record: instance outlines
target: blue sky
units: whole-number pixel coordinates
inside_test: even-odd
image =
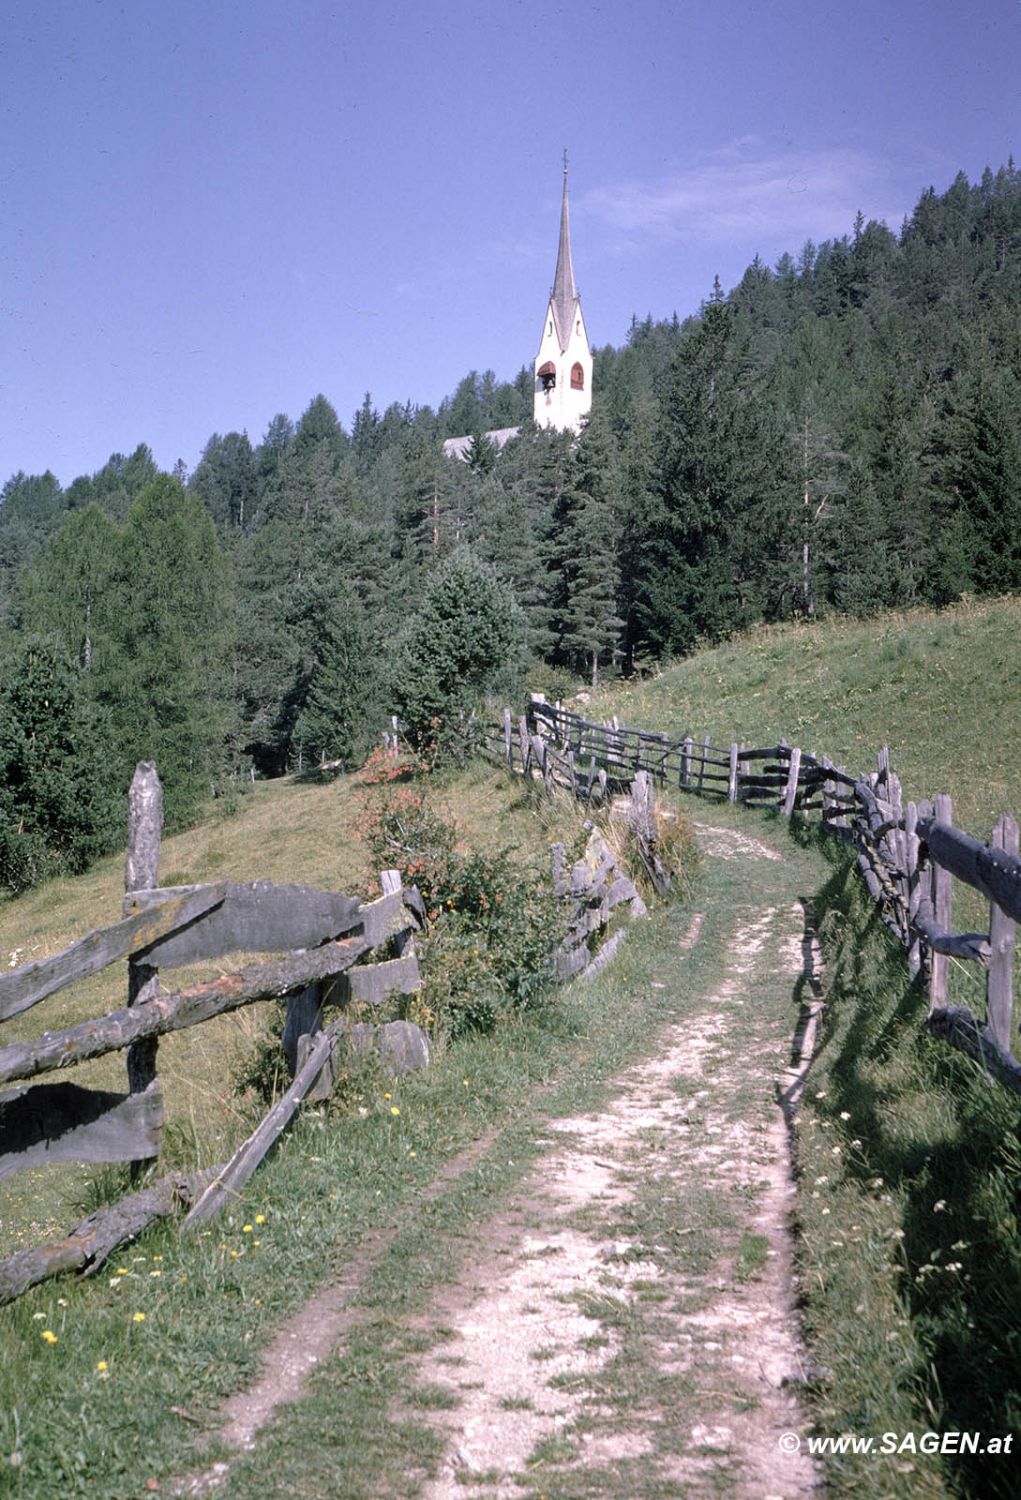
[[[857,209],[896,228],[927,184],[943,190],[961,169],[973,180],[1017,150],[1021,84],[1021,4],[1016,0],[840,0],[692,3],[662,0],[322,3],[317,0],[9,0],[0,41],[0,473],[54,471],[63,484],[146,441],[161,465],[196,464],[210,433],[245,429],[256,443],[277,411],[297,418],[318,391],[329,397],[346,425],[368,389],[380,410],[394,400],[436,404],[473,367],[509,379],[534,355],[554,267],[563,147],[569,147],[575,271],[593,342],[621,344],[632,315],[687,315],[710,291],[714,274],[729,288],[757,251],[770,264],[786,249],[849,232]]]

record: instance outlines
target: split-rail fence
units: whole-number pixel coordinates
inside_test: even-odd
[[[154,765],[143,761],[136,771],[129,798],[129,835],[122,919],[84,937],[63,952],[0,975],[0,1026],[70,984],[128,958],[128,1004],[101,1017],[0,1047],[0,1177],[53,1161],[154,1163],[163,1135],[163,1098],[157,1070],[158,1038],[258,1001],[287,998],[283,1049],[293,1077],[290,1085],[229,1162],[204,1171],[172,1174],[83,1219],[63,1239],[22,1251],[0,1264],[0,1304],[61,1270],[95,1271],[110,1252],[156,1218],[189,1207],[183,1228],[190,1229],[214,1216],[249,1178],[304,1099],[328,1093],[334,1056],[343,1043],[361,1052],[375,1045],[395,1071],[427,1061],[428,1045],[419,1028],[397,1021],[378,1027],[351,1022],[344,1008],[353,1000],[375,1007],[394,993],[412,994],[421,984],[414,940],[425,913],[417,890],[403,888],[397,871],[382,872],[382,895],[371,902],[337,892],[258,881],[170,888],[158,886],[162,793]],[[118,1093],[65,1082],[34,1083],[37,1078],[119,1050],[127,1050],[127,1093]],[[160,987],[160,974],[229,954],[277,955],[187,988],[166,992]],[[335,1020],[324,1022],[326,1007],[340,1008]]]
[[[1021,1093],[1021,1063],[1013,1054],[1013,958],[1016,922],[1021,919],[1021,867],[1018,822],[1004,813],[986,843],[954,825],[951,797],[943,793],[928,801],[906,801],[886,747],[878,753],[876,771],[858,775],[785,742],[766,747],[718,746],[705,737],[671,735],[589,720],[536,694],[522,717],[505,708],[502,723],[487,728],[486,746],[513,771],[540,779],[549,790],[559,787],[584,800],[600,803],[644,773],[666,787],[743,804],[775,808],[783,816],[818,816],[824,829],[853,847],[858,869],[881,918],[906,951],[910,973],[926,981],[930,995],[926,1029],[972,1057],[1011,1090]],[[949,967],[952,961],[975,965],[985,982],[984,1018],[967,1006],[949,1003]],[[958,880],[990,903],[987,932],[953,931],[953,889]]]

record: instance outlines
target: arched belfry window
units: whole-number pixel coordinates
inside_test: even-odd
[[[542,383],[543,392],[548,392],[554,388],[556,384],[556,371],[555,366],[552,361],[548,361],[541,366],[537,372],[537,377]]]
[[[570,384],[572,389],[577,390],[584,390],[585,386],[584,370],[580,362],[576,362],[572,367],[570,377]]]

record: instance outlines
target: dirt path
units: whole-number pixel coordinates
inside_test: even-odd
[[[713,880],[706,881],[709,907],[685,923],[647,983],[672,993],[674,1021],[649,1037],[648,1056],[615,1079],[603,1108],[547,1121],[541,1155],[512,1199],[477,1226],[460,1269],[405,1326],[420,1348],[389,1422],[431,1425],[444,1447],[439,1469],[407,1476],[408,1491],[425,1500],[470,1496],[483,1500],[639,1500],[723,1494],[755,1500],[818,1494],[821,1478],[807,1457],[780,1448],[782,1434],[806,1430],[798,1399],[805,1364],[793,1303],[789,1218],[793,1193],[785,1116],[802,1083],[791,1064],[792,992],[812,962],[804,915],[774,848],[742,832],[702,820],[695,825],[709,865],[729,872],[726,949],[700,963],[721,942],[719,912],[713,936]],[[360,1320],[360,1285],[393,1244],[397,1226],[281,1330],[266,1358],[264,1378],[228,1403],[218,1435],[239,1453],[258,1455],[262,1428],[284,1404],[299,1398],[314,1369],[340,1352]],[[177,1483],[178,1495],[230,1491],[233,1462],[227,1459]],[[426,1195],[434,1199],[492,1146],[492,1132],[450,1163]],[[747,899],[733,907],[734,881]],[[698,988],[695,971],[714,975]]]
[[[786,1128],[775,1094],[784,1059],[783,1039],[756,1018],[756,993],[765,975],[792,985],[802,971],[803,911],[797,906],[743,909],[716,982],[691,1017],[661,1032],[656,1056],[619,1077],[614,1099],[598,1113],[555,1121],[548,1150],[513,1204],[481,1230],[468,1275],[437,1298],[427,1323],[445,1336],[418,1364],[418,1401],[434,1404],[448,1443],[441,1473],[421,1491],[426,1500],[473,1494],[495,1500],[526,1494],[601,1496],[708,1494],[791,1497],[816,1493],[819,1478],[807,1457],[782,1451],[779,1437],[804,1425],[795,1394],[804,1364],[792,1302],[789,1212],[792,1189]],[[725,829],[702,827],[702,838],[718,857],[775,859],[774,851]]]

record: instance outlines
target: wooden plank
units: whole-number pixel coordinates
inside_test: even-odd
[[[930,843],[931,868],[930,895],[934,920],[938,926],[948,933],[951,929],[952,913],[952,873],[936,859]],[[937,950],[933,952],[930,971],[930,1011],[946,1006],[948,992],[948,958]],[[935,798],[935,817],[946,825],[952,825],[952,803],[948,794],[942,793]]]
[[[153,1081],[146,1090],[131,1095],[95,1090],[68,1083],[33,1086],[0,1094],[0,1178],[55,1161],[112,1162],[148,1159],[159,1154],[164,1120],[162,1095],[158,1081]]]
[[[787,818],[791,818],[798,788],[798,781],[801,758],[801,750],[796,747],[790,750],[789,772],[788,781],[782,805],[782,815]]]
[[[111,926],[93,931],[60,953],[22,966],[0,976],[0,1022],[33,1006],[66,985],[95,973],[117,960],[146,950],[156,941],[205,915],[224,900],[227,887],[222,884],[154,891],[150,894],[157,899]]]
[[[316,1034],[322,1029],[323,993],[320,983],[313,983],[288,996],[281,1045],[290,1076],[294,1076],[299,1066],[300,1048],[302,1039]]]
[[[503,713],[503,727],[504,749],[508,770],[512,772],[514,768],[513,755],[513,743],[511,709],[505,706]]]
[[[919,870],[919,842],[917,831],[918,807],[912,800],[905,807],[905,854],[908,934],[908,968],[912,978],[919,974],[922,966],[922,948],[916,925],[916,921],[922,892]]]
[[[986,1010],[988,1026],[998,1047],[1005,1053],[1012,1053],[1013,955],[1015,940],[1015,921],[993,902],[990,909],[990,935],[991,958],[987,980]],[[1017,856],[1019,849],[1019,828],[1014,818],[1005,814],[998,822],[993,832],[992,847],[1010,856]]]
[[[919,817],[918,833],[928,846],[931,858],[945,867],[956,877],[977,890],[1016,921],[1021,920],[1021,859],[1004,851],[991,848],[939,817],[938,813],[931,817]]]
[[[914,931],[918,933],[935,953],[988,965],[992,952],[990,941],[984,933],[971,933],[953,934],[942,927],[936,919],[930,898],[924,891],[919,892],[913,923]]]
[[[554,959],[554,967],[557,978],[563,981],[572,977],[585,969],[591,960],[591,954],[584,944],[570,951],[561,948],[557,950]]]
[[[153,762],[143,761],[136,766],[129,794],[128,836],[125,871],[125,891],[129,893],[141,889],[150,890],[157,887],[162,825],[162,788]],[[157,1039],[154,1034],[136,1038],[128,1048],[126,1066],[129,1090],[133,1094],[142,1094],[152,1087],[156,1078]],[[159,991],[158,967],[149,956],[134,955],[128,962],[128,1007],[137,1007],[156,997]]]
[[[312,1088],[329,1059],[341,1029],[335,1023],[313,1038],[306,1058],[286,1092],[269,1111],[257,1128],[207,1187],[186,1217],[181,1227],[181,1233],[190,1232],[208,1222],[233,1200],[252,1175],[275,1141],[293,1117],[306,1093]]]
[[[738,744],[733,742],[730,749],[730,758],[728,788],[728,800],[732,803],[736,802],[737,798],[738,754]]]
[[[147,955],[149,962],[165,970],[220,957],[231,952],[278,953],[313,947],[354,930],[361,923],[359,899],[345,894],[294,885],[278,885],[265,880],[242,884],[228,883],[222,904],[199,924],[154,942]],[[151,892],[135,899],[147,905]]]
[[[96,1211],[76,1223],[63,1238],[19,1252],[0,1263],[0,1305],[12,1301],[34,1285],[65,1272],[82,1271],[88,1275],[98,1271],[112,1251],[135,1238],[156,1219],[169,1216],[193,1202],[219,1169],[215,1167],[198,1173],[174,1173],[140,1191],[123,1198],[116,1205]]]
[[[393,993],[409,995],[421,988],[422,980],[417,956],[412,952],[394,959],[371,965],[359,965],[349,970],[341,979],[342,992],[347,989],[347,999],[370,1005],[382,1004]]]
[[[359,935],[282,959],[259,964],[175,994],[161,994],[140,1005],[115,1011],[104,1017],[61,1031],[44,1033],[42,1037],[0,1048],[0,1084],[63,1068],[126,1047],[140,1037],[157,1036],[186,1028],[255,1001],[278,998],[317,980],[331,978],[345,971],[374,946],[365,935]]]

